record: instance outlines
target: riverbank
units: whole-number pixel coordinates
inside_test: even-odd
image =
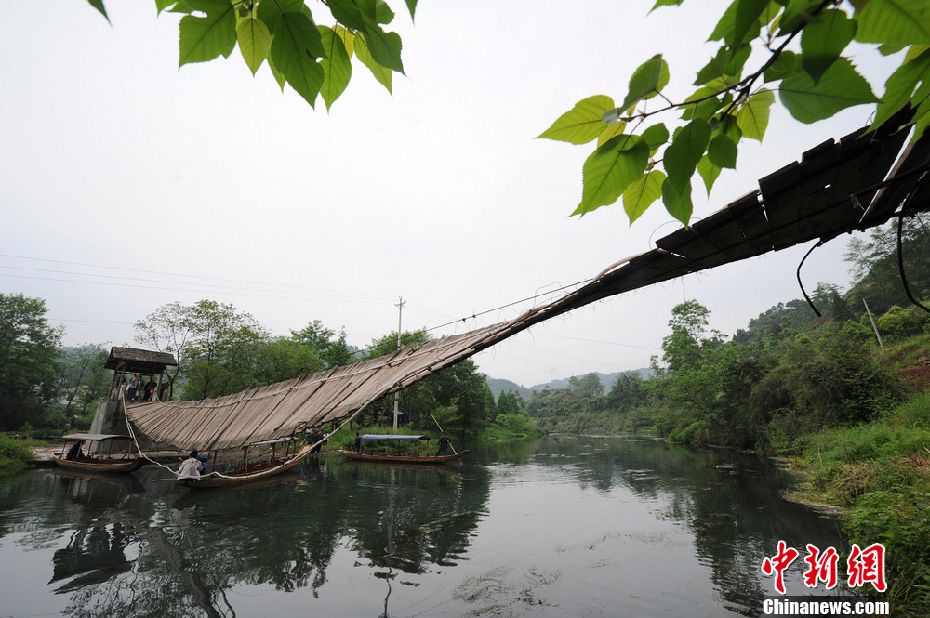
[[[824,430],[802,439],[802,454],[792,460],[793,467],[804,475],[801,485],[789,498],[806,504],[835,506],[844,524],[850,541],[862,547],[881,542],[885,548],[885,572],[888,588],[881,599],[891,601],[895,616],[930,616],[930,394],[920,393],[886,415],[880,421],[853,427]]]
[[[19,471],[32,464],[34,456],[31,443],[23,440],[9,437],[4,435],[0,435],[0,474],[4,474]]]

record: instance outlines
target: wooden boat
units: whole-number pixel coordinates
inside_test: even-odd
[[[438,465],[450,461],[456,460],[470,452],[468,449],[451,454],[435,456],[425,455],[377,454],[379,453],[357,453],[353,451],[341,450],[337,452],[353,460],[369,462],[413,464]]]
[[[416,445],[416,453],[397,452],[393,453],[369,452],[360,452],[344,450],[337,451],[352,460],[370,462],[437,465],[458,459],[470,451],[466,450],[446,455],[420,455],[419,450],[419,442],[425,440],[430,440],[429,436],[417,435],[378,435],[366,434],[357,438],[359,445],[359,450],[363,449],[362,445],[367,442],[384,442],[397,445],[404,443],[412,443]]]
[[[57,465],[66,470],[94,473],[114,473],[129,472],[139,467],[144,462],[140,457],[132,455],[132,448],[133,444],[127,435],[78,433],[63,436],[62,440],[75,443],[67,453],[63,447],[61,452],[54,454],[54,460]],[[91,454],[84,452],[84,444],[92,444],[97,442],[108,445],[105,453],[97,453]],[[125,452],[112,453],[112,445],[118,440],[130,441]]]
[[[271,477],[287,471],[299,465],[303,458],[310,454],[312,445],[305,445],[302,449],[290,458],[273,458],[266,462],[251,464],[240,470],[226,474],[214,471],[198,477],[179,477],[176,481],[177,485],[195,489],[200,489],[232,487]],[[268,443],[275,441],[264,441]]]

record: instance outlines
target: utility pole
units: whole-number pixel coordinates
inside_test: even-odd
[[[869,308],[865,298],[863,298],[863,302],[865,306],[867,312],[873,329],[881,348],[884,349],[883,342],[876,325],[875,321],[871,312]]]
[[[399,313],[397,337],[397,349],[400,350],[402,346],[401,336],[402,330],[402,311],[404,304],[403,298],[399,296],[399,304],[394,305],[399,308]],[[399,391],[395,391],[394,396],[393,419],[393,428],[396,432],[398,428],[398,419],[399,395]]]

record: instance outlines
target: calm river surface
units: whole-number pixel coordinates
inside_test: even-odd
[[[764,596],[774,596],[773,580],[760,572],[762,559],[775,554],[779,539],[803,551],[804,544],[845,548],[837,524],[778,496],[791,478],[769,459],[725,451],[704,451],[653,440],[558,437],[543,441],[485,446],[443,469],[351,464],[339,456],[323,457],[281,477],[239,489],[199,491],[177,488],[159,468],[147,467],[123,477],[87,479],[50,469],[34,469],[0,481],[0,616],[151,617],[240,616],[408,617],[511,616],[759,616]],[[801,566],[787,571],[788,594],[805,595]]]

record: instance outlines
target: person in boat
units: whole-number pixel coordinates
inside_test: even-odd
[[[81,457],[82,442],[78,441],[71,447],[66,455],[65,460],[78,461]]]
[[[203,465],[202,461],[198,457],[198,452],[194,449],[187,459],[183,461],[179,469],[178,474],[178,479],[191,478],[199,478],[201,475],[201,469]]]
[[[451,442],[451,441],[444,432],[439,439],[438,446],[439,447],[436,456],[439,456],[445,454],[447,449]]]
[[[356,453],[361,453],[361,445],[362,441],[360,436],[358,432],[356,432],[355,437],[354,444],[354,448]]]

